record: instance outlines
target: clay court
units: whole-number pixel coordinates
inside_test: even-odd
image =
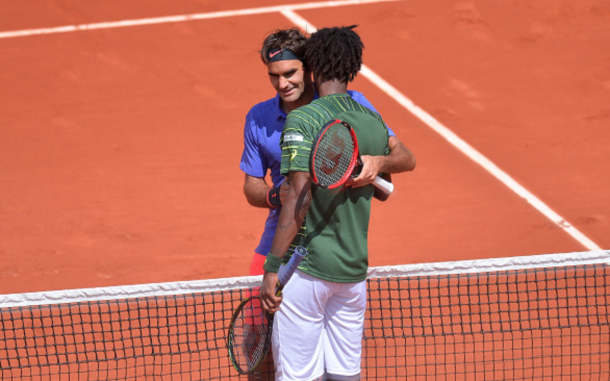
[[[316,27],[356,24],[365,45],[364,64],[401,96],[383,90],[371,77],[360,75],[350,88],[363,92],[400,138],[416,155],[418,162],[415,172],[393,176],[397,190],[387,203],[374,203],[370,234],[370,261],[372,266],[610,249],[610,54],[610,4],[602,0],[507,0],[503,1],[417,0],[366,2],[232,1],[184,0],[79,2],[74,0],[4,1],[0,24],[0,291],[8,293],[245,276],[267,212],[248,205],[242,191],[244,176],[239,169],[244,118],[251,105],[275,96],[257,52],[264,37],[276,28],[293,27],[298,20]],[[440,124],[501,171],[492,173],[436,129]],[[498,179],[497,174],[506,175],[558,216],[550,219],[538,204]],[[404,105],[407,98],[423,112],[418,115]]]

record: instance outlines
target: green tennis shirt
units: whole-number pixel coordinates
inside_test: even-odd
[[[295,238],[286,257],[291,255],[297,245],[302,245],[308,249],[308,254],[299,266],[300,270],[317,278],[340,283],[350,283],[365,280],[368,267],[368,231],[370,215],[370,207],[375,187],[371,185],[359,188],[341,187],[332,191],[312,184],[312,201],[300,231]],[[281,174],[286,176],[291,172],[310,172],[309,159],[314,139],[322,127],[330,120],[339,119],[347,122],[352,126],[356,134],[361,155],[385,155],[389,152],[387,127],[379,115],[356,102],[347,94],[333,94],[316,100],[291,112],[287,118],[280,142],[282,147]]]

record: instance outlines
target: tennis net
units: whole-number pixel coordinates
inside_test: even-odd
[[[609,380],[610,369],[610,251],[600,251],[370,268],[368,280],[368,299],[363,344],[362,380]],[[226,333],[232,311],[260,282],[260,276],[213,280],[0,295],[0,378],[4,380],[246,380],[231,367],[226,351]]]

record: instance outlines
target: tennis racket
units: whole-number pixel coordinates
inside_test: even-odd
[[[314,141],[310,156],[310,171],[313,182],[325,188],[332,189],[340,187],[347,182],[354,173],[358,173],[358,168],[362,166],[362,162],[360,157],[357,139],[354,129],[346,122],[336,119],[330,121],[322,127]],[[387,194],[393,193],[394,185],[378,176],[372,184]]]
[[[234,368],[241,374],[249,374],[255,372],[264,360],[270,348],[273,324],[273,314],[265,313],[262,309],[259,296],[250,296],[241,302],[234,312],[229,326],[227,346],[230,360]],[[278,283],[276,287],[276,296],[280,295],[283,288],[288,282],[307,252],[304,247],[298,245],[289,261],[278,273]]]

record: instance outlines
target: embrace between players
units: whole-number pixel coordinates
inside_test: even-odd
[[[272,345],[276,380],[289,381],[333,380],[342,381],[360,380],[361,344],[366,303],[366,277],[368,265],[367,236],[371,202],[373,196],[385,201],[387,197],[370,184],[379,175],[390,181],[392,174],[414,170],[415,158],[384,123],[373,107],[361,93],[346,89],[361,68],[363,44],[353,27],[322,28],[307,39],[298,29],[278,30],[264,40],[261,57],[277,96],[255,106],[247,114],[244,132],[244,147],[240,167],[245,173],[244,193],[251,206],[270,208],[264,231],[251,263],[250,275],[264,274],[259,296],[264,310],[275,314]],[[314,184],[309,169],[309,153],[316,134],[329,120],[348,117],[357,136],[363,165],[360,174],[338,191],[325,189]],[[275,294],[278,269],[288,260],[297,245],[305,246],[309,252],[279,298]],[[264,178],[269,170],[273,186],[267,185]]]

